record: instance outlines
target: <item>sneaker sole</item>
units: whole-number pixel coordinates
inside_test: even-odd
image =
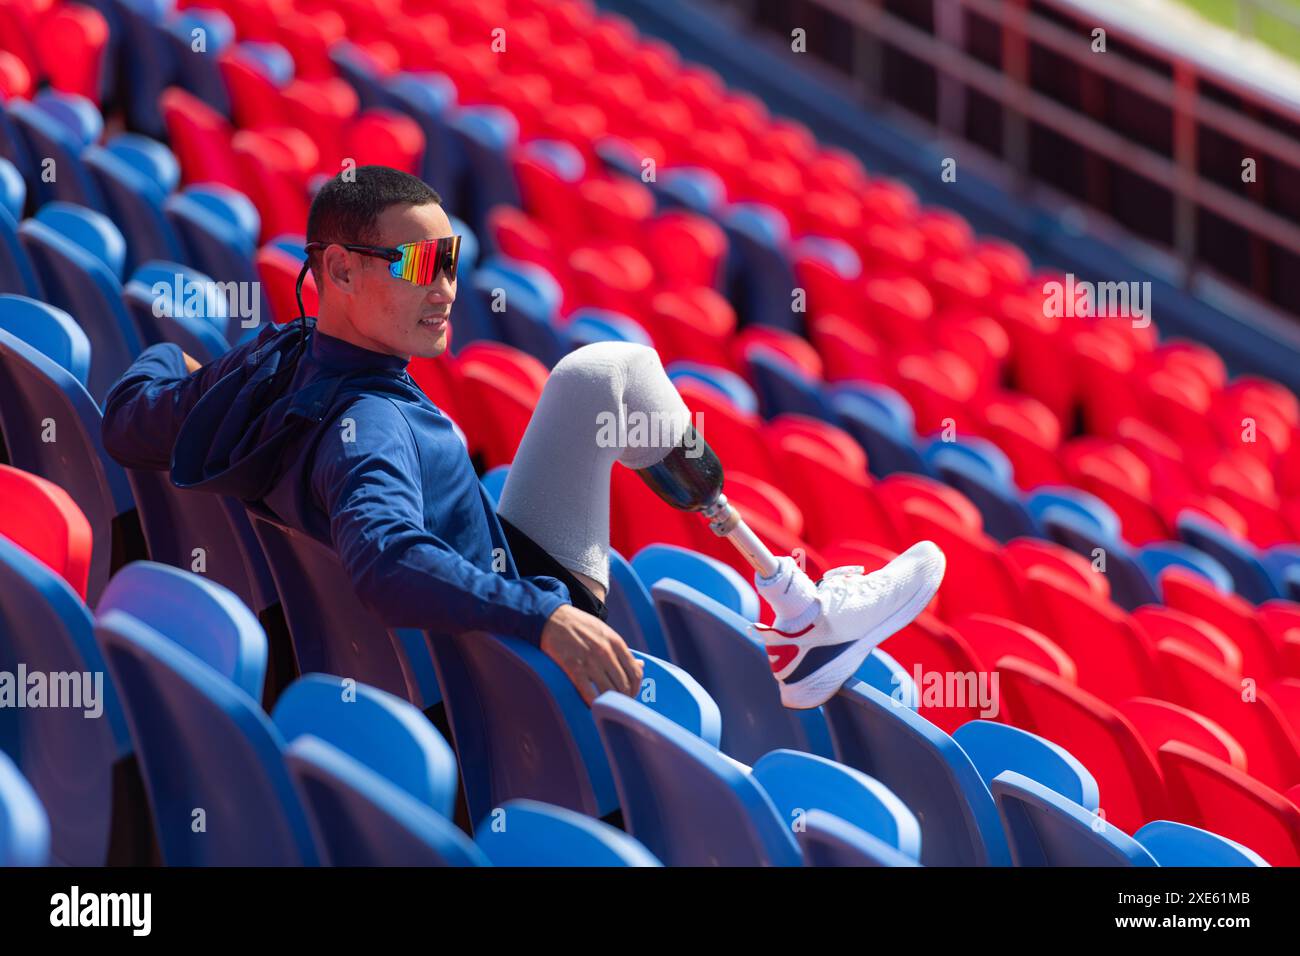
[[[934,585],[921,588],[903,605],[866,635],[851,643],[843,654],[795,685],[780,684],[780,696],[782,704],[789,709],[814,709],[829,700],[857,670],[871,650],[915,619],[936,594],[946,572],[946,559]]]

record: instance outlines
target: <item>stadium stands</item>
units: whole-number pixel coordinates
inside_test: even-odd
[[[72,863],[139,862],[150,820],[167,864],[502,865],[1298,865],[1300,857],[1300,655],[1300,402],[1277,382],[1228,375],[1213,351],[1125,320],[1047,316],[1040,288],[1055,275],[811,135],[583,0],[287,1],[278,17],[260,0],[212,0],[180,11],[114,1],[112,17],[68,3],[28,11],[50,32],[77,27],[84,58],[51,64],[0,18],[0,49],[26,51],[5,87],[0,137],[0,660],[37,671],[104,674],[101,722],[51,708],[0,716],[0,860]],[[783,710],[750,623],[767,620],[743,560],[695,518],[670,509],[624,467],[614,468],[612,620],[647,667],[636,698],[604,696],[589,711],[555,662],[514,638],[389,631],[355,600],[330,549],[235,501],[174,489],[164,472],[125,472],[102,451],[99,401],[141,347],[171,341],[203,361],[296,314],[292,293],[312,190],[349,164],[382,163],[421,173],[441,191],[465,238],[452,353],[411,363],[410,374],[459,427],[495,495],[553,363],[575,346],[609,338],[653,344],[727,469],[727,492],[774,551],[798,555],[813,575],[842,563],[875,568],[920,537],[945,549],[949,576],[928,612],[886,643],[824,709]],[[267,713],[267,660],[287,651],[299,672]],[[445,741],[424,715],[441,702],[451,734]],[[489,53],[491,24],[509,22],[508,46]],[[291,646],[262,624],[278,604]],[[460,787],[472,834],[452,822]],[[332,708],[353,693],[347,722]],[[981,685],[988,700],[953,696]]]

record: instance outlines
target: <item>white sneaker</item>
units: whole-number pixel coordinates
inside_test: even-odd
[[[865,575],[863,566],[846,566],[827,571],[815,588],[817,603],[793,619],[794,627],[780,617],[780,596],[797,589],[808,593],[811,584],[799,569],[787,564],[782,574],[769,581],[755,580],[760,592],[779,612],[773,626],[754,625],[761,629],[772,670],[780,686],[781,701],[787,708],[810,709],[825,703],[856,671],[873,648],[911,622],[930,603],[944,576],[946,561],[943,552],[931,541],[918,542],[881,569]],[[811,617],[803,627],[796,626]]]

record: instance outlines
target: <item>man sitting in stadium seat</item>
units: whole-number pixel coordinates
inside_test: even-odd
[[[454,426],[417,387],[405,370],[412,356],[436,357],[447,350],[459,244],[437,195],[421,180],[387,167],[365,166],[327,182],[312,203],[307,226],[308,262],[320,293],[318,317],[262,330],[256,338],[202,367],[172,343],[147,347],[105,398],[103,446],[124,467],[169,470],[176,485],[254,501],[335,550],[362,600],[391,628],[412,627],[444,633],[483,630],[531,641],[560,665],[588,703],[605,690],[636,694],[642,667],[604,620],[608,579],[610,470],[616,460],[636,470],[653,466],[691,436],[689,413],[652,349],[627,342],[595,343],[571,353],[554,367],[516,455],[497,510],[493,509]],[[778,612],[774,627],[764,633],[786,705],[814,707],[835,692],[873,646],[916,617],[937,588],[944,569],[941,551],[924,541],[872,575],[831,573],[816,587],[785,557],[778,573],[755,584]],[[649,416],[663,425],[646,444],[605,440],[610,417]]]

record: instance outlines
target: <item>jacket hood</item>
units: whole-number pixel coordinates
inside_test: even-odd
[[[315,365],[308,369],[301,368],[315,332],[315,318],[305,317],[271,330],[265,339],[201,396],[180,428],[173,453],[170,475],[175,486],[231,496],[250,503],[264,498],[295,463],[304,445],[321,423],[334,419],[359,393],[387,393],[408,401],[421,401],[424,395],[402,369],[359,370]]]

